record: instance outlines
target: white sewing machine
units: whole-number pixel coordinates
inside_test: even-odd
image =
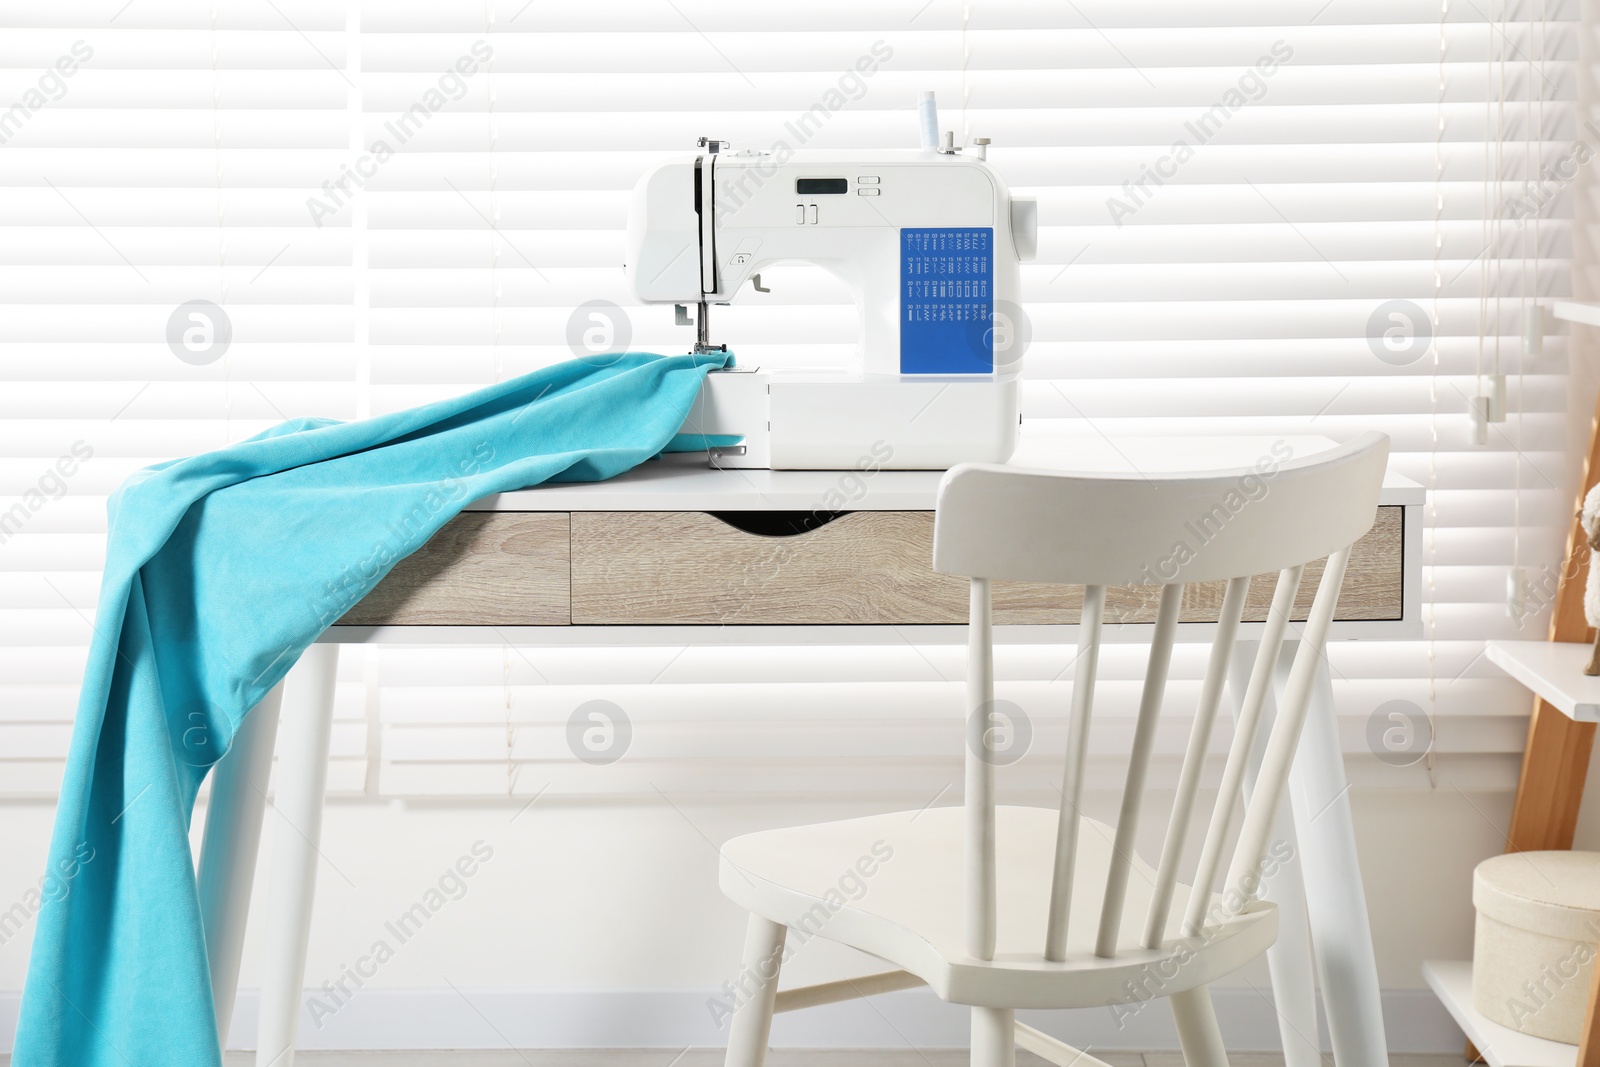
[[[688,325],[687,304],[698,304],[696,352],[722,351],[709,334],[709,304],[728,304],[748,279],[761,292],[760,269],[782,260],[814,262],[839,276],[851,290],[860,316],[860,346],[847,373],[820,378],[739,367],[710,373],[682,432],[742,436],[741,445],[713,450],[718,466],[781,469],[943,469],[964,461],[1004,462],[1015,446],[1019,420],[1020,334],[1019,261],[1033,259],[1037,240],[1036,201],[1014,197],[984,159],[987,139],[977,139],[965,154],[946,133],[943,146],[912,150],[771,153],[729,150],[725,144],[701,139],[701,153],[648,171],[634,190],[628,222],[626,271],[637,299],[648,304],[678,304],[678,324]],[[925,104],[924,128],[934,121]]]

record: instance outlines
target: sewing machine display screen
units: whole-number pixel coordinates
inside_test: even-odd
[[[849,185],[846,178],[796,178],[796,194],[801,195],[842,194],[848,192]]]
[[[900,330],[900,369],[902,374],[986,374],[994,371],[993,277],[994,265],[994,230],[983,227],[901,228],[902,300]]]

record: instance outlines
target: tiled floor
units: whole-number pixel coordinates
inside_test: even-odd
[[[670,1050],[492,1051],[366,1052],[301,1052],[295,1057],[298,1067],[722,1067],[722,1051],[713,1049],[674,1053]],[[967,1053],[958,1050],[774,1051],[768,1056],[767,1067],[963,1067],[968,1063]],[[1101,1058],[1112,1067],[1184,1067],[1181,1055],[1168,1052],[1106,1053]],[[1465,1061],[1458,1055],[1392,1055],[1389,1067],[1465,1067]],[[1276,1054],[1238,1053],[1230,1056],[1230,1067],[1281,1067],[1283,1060]],[[254,1056],[250,1053],[229,1053],[225,1067],[254,1067]],[[1047,1067],[1046,1061],[1020,1050],[1017,1057],[1018,1067]],[[10,1067],[10,1056],[0,1056],[0,1067]]]

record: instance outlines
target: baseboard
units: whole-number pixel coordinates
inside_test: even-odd
[[[445,989],[363,989],[330,1016],[324,1006],[314,1024],[310,1002],[302,1018],[299,1048],[333,1050],[647,1047],[675,1049],[724,1045],[727,1031],[712,1018],[710,993],[682,991],[601,991],[457,990]],[[771,1043],[777,1047],[845,1048],[964,1047],[967,1040],[967,1011],[944,1004],[924,988],[782,1015],[776,1019]],[[1020,1013],[1028,1023],[1078,1045],[1104,1050],[1161,1050],[1178,1048],[1168,1009],[1158,1001],[1119,1024],[1111,1009]],[[1398,1052],[1460,1052],[1463,1036],[1428,990],[1388,990],[1383,998],[1390,1050]],[[1217,989],[1213,995],[1228,1048],[1242,1051],[1279,1049],[1276,1014],[1269,998],[1251,989]],[[229,1047],[254,1049],[258,994],[245,990],[239,998]],[[0,1052],[11,1050],[20,996],[15,991],[0,993]]]

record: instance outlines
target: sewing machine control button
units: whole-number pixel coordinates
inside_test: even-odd
[[[805,224],[806,218],[805,205],[801,204],[797,204],[797,209],[796,224],[803,225]]]
[[[818,220],[818,210],[817,205],[809,205],[807,209],[807,222],[810,224],[816,224]]]
[[[867,196],[876,196],[880,195],[881,190],[877,188],[857,188],[858,195]]]
[[[880,183],[880,176],[862,176],[857,178],[858,183],[864,185],[876,185]]]

